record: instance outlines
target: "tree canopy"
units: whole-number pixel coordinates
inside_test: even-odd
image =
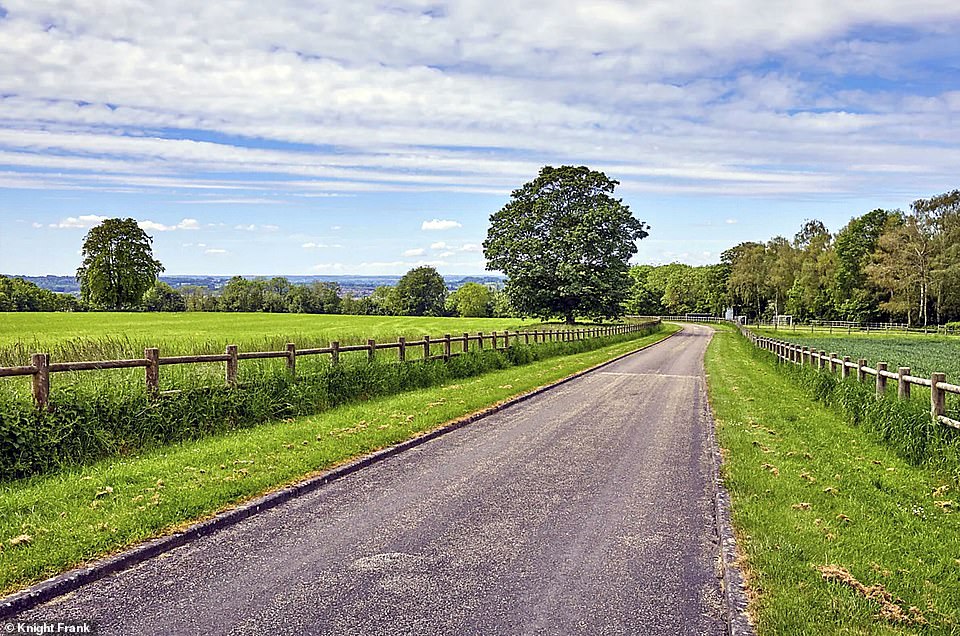
[[[443,316],[445,308],[446,284],[435,268],[427,266],[410,269],[398,282],[393,291],[393,304],[398,313],[402,315],[421,316]]]
[[[89,231],[82,246],[83,261],[76,274],[81,288],[81,298],[93,305],[110,309],[132,308],[140,306],[143,295],[155,282],[164,268],[160,262],[153,258],[151,237],[146,234],[133,218],[121,219],[107,219]]]
[[[648,236],[646,224],[634,218],[627,205],[612,196],[618,182],[586,167],[563,166],[559,168],[544,166],[536,179],[514,191],[509,202],[491,217],[487,237],[483,244],[488,269],[501,271],[507,275],[506,291],[512,305],[520,314],[545,318],[560,316],[571,324],[577,315],[596,317],[613,317],[621,315],[630,289],[628,261],[637,251],[636,241]]]

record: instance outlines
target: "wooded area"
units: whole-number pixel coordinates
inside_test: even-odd
[[[940,324],[960,320],[960,191],[954,191],[913,202],[909,212],[877,209],[852,219],[834,235],[819,220],[807,220],[791,240],[778,235],[765,243],[745,242],[724,251],[720,264],[700,267],[678,264],[632,267],[634,286],[627,308],[631,314],[676,314],[699,313],[722,316],[726,307],[733,307],[738,315],[767,319],[779,314],[791,314],[797,320],[847,320],[857,322],[904,322],[910,325]]]

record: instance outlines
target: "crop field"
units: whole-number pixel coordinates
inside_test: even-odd
[[[227,344],[238,344],[241,351],[282,351],[286,343],[293,342],[300,348],[327,346],[332,339],[348,345],[364,342],[369,338],[394,342],[399,335],[411,339],[425,335],[457,334],[535,328],[543,323],[535,320],[480,318],[454,318],[244,313],[210,313],[198,312],[176,313],[0,313],[0,366],[28,365],[30,353],[50,353],[53,361],[101,360],[142,357],[144,348],[159,347],[162,355],[177,355],[223,353]]]
[[[826,334],[822,332],[811,334],[802,331],[762,329],[756,332],[766,336],[850,357],[854,360],[865,358],[872,367],[879,361],[887,362],[892,370],[902,366],[911,368],[911,374],[928,378],[932,372],[944,372],[949,382],[960,383],[960,337],[915,334],[847,333]]]

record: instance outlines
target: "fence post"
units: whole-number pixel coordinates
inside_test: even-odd
[[[836,366],[837,358],[836,360],[837,353],[832,351],[829,355],[829,366],[831,373],[836,373]]]
[[[50,385],[49,384],[50,377],[49,372],[49,354],[45,353],[34,353],[31,357],[31,365],[37,369],[33,374],[32,383],[32,389],[34,401],[37,408],[44,411],[48,407]]]
[[[229,357],[226,363],[225,382],[227,387],[235,387],[237,384],[237,379],[239,362],[237,357],[238,353],[238,345],[227,345],[226,349],[226,353]]]
[[[809,365],[809,347],[804,346],[806,347],[802,347],[801,354],[801,365]]]
[[[848,364],[850,361],[850,357],[846,355],[843,359],[842,363],[841,378],[845,379],[849,378],[849,368]]]
[[[467,353],[469,350],[469,334],[465,332],[463,335],[463,339],[462,348],[464,353]]]
[[[296,376],[296,347],[295,343],[286,343],[286,368],[290,375],[294,377]]]
[[[340,345],[339,341],[333,341],[330,343],[331,355],[331,364],[335,365],[339,363]]]
[[[376,352],[376,344],[374,339],[367,339],[368,351],[368,362],[372,362],[375,360]]]
[[[938,418],[946,414],[946,393],[943,389],[939,388],[939,384],[947,382],[945,373],[933,373],[931,377],[931,414],[935,422],[938,421]]]
[[[426,335],[423,337],[424,345],[423,343],[424,355],[423,354],[424,360],[428,360],[430,356],[430,349],[431,341],[430,336]]]
[[[824,366],[823,351],[821,350],[815,350],[817,359],[817,367],[818,371],[823,370]]]
[[[525,345],[529,345],[530,337],[530,332],[525,330],[524,335],[524,343]]]
[[[889,365],[885,362],[877,362],[876,391],[877,395],[882,396],[886,394],[887,384],[887,377],[883,375],[883,372],[887,371]]]
[[[444,359],[449,360],[451,356],[451,334],[445,334],[444,339]]]
[[[498,333],[494,330],[491,335],[492,347],[495,350],[499,349],[498,348]]]
[[[858,359],[857,365],[857,380],[862,383],[866,380],[866,373],[864,369],[867,365],[867,359]]]
[[[398,354],[399,362],[404,362],[406,358],[406,338],[401,335],[398,339]]]
[[[478,345],[480,350],[484,350],[484,339],[483,332],[478,332]]]
[[[146,348],[144,351],[144,356],[147,362],[145,369],[145,382],[148,398],[153,399],[159,395],[159,348]]]
[[[910,374],[910,367],[898,367],[898,397],[902,400],[908,400],[910,397],[910,385],[904,378]]]

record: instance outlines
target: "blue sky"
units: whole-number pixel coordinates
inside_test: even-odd
[[[793,234],[806,218],[820,218],[835,231],[851,217],[878,207],[906,208],[912,200],[960,187],[960,10],[955,1],[843,0],[706,2],[613,0],[515,3],[405,1],[225,3],[108,1],[0,0],[0,273],[73,274],[84,233],[103,217],[135,217],[154,239],[154,251],[170,274],[395,274],[424,263],[450,274],[481,274],[488,217],[543,165],[586,164],[622,182],[618,194],[653,231],[639,245],[638,262],[715,263],[723,250],[741,241]]]

